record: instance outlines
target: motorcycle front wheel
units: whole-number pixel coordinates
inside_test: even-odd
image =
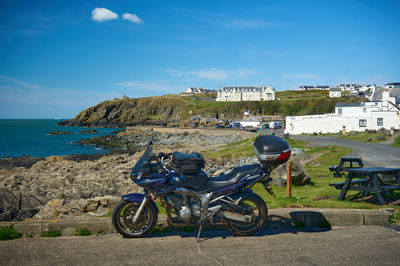
[[[141,203],[120,200],[116,205],[113,210],[112,215],[112,223],[117,232],[125,237],[130,238],[137,238],[142,237],[150,233],[155,225],[157,220],[158,216],[157,212],[155,208],[151,203],[145,206],[141,214],[135,223],[133,223],[133,218],[137,211]]]
[[[235,235],[241,236],[245,236],[252,235],[256,233],[262,229],[267,218],[268,212],[267,207],[263,199],[258,195],[253,193],[249,193],[243,196],[242,196],[236,210],[230,210],[243,215],[247,215],[252,217],[250,222],[228,221],[226,226],[229,231]]]

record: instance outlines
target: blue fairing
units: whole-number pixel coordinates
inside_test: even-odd
[[[124,200],[131,202],[141,203],[143,201],[144,197],[144,195],[143,194],[135,193],[131,193],[129,194],[123,195],[122,198]],[[159,211],[159,210],[157,206],[154,201],[150,201],[152,202],[149,204],[153,204],[158,213]]]

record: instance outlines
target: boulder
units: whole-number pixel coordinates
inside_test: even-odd
[[[376,139],[381,141],[385,140],[385,136],[381,135],[378,135],[376,138]]]
[[[311,178],[301,164],[299,160],[295,159],[291,160],[291,170],[292,184],[296,186],[302,186],[309,183],[311,179]],[[285,186],[286,184],[287,176],[286,171],[287,169],[286,164],[284,164],[277,167],[277,168],[272,171],[271,176],[272,177],[274,181],[272,182],[276,185],[281,186]]]
[[[56,199],[50,201],[44,206],[40,210],[33,218],[38,219],[51,219],[56,218],[95,216],[101,216],[105,215],[112,210],[113,206],[120,200],[120,197],[112,196],[105,196],[101,197],[98,197],[87,199],[70,200]]]

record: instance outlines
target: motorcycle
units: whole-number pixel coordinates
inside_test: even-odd
[[[121,200],[115,206],[112,213],[112,223],[117,232],[128,238],[135,238],[142,237],[150,233],[157,222],[159,211],[154,199],[159,198],[162,205],[166,210],[168,224],[173,226],[198,225],[197,241],[199,241],[201,231],[204,223],[224,225],[232,234],[240,236],[252,235],[258,232],[267,220],[268,212],[265,202],[258,194],[252,192],[251,187],[257,183],[262,183],[267,191],[275,197],[272,188],[269,183],[272,179],[269,176],[272,170],[281,164],[287,162],[291,154],[291,150],[289,144],[281,138],[276,136],[258,136],[253,144],[255,153],[261,163],[237,167],[229,173],[209,178],[204,169],[204,157],[198,153],[181,153],[177,152],[165,154],[161,152],[157,155],[152,151],[152,142],[150,141],[145,151],[133,167],[131,173],[131,178],[135,184],[144,188],[144,194],[132,193],[123,195]]]

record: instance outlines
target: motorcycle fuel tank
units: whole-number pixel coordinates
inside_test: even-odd
[[[270,168],[274,169],[281,164],[286,163],[290,157],[291,151],[289,144],[283,139],[279,137],[275,136],[268,136],[264,135],[266,136],[261,136],[257,137],[253,145],[256,155],[261,163],[263,168]]]

